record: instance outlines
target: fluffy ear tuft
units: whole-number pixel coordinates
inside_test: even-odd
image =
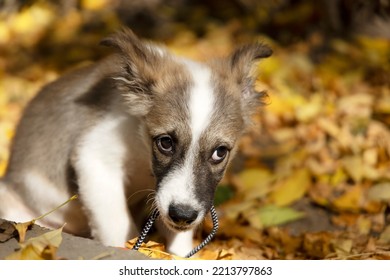
[[[254,44],[249,44],[242,46],[234,51],[232,55],[231,56],[231,64],[232,68],[239,67],[244,67],[248,66],[248,62],[250,63],[260,59],[270,57],[273,53],[270,47],[264,44],[260,43],[252,43]]]
[[[230,57],[229,60],[233,78],[238,84],[241,89],[242,111],[244,114],[244,119],[247,124],[252,116],[266,95],[265,91],[259,92],[255,90],[256,73],[253,72],[254,66],[260,59],[268,57],[272,55],[272,51],[270,47],[261,43],[255,43],[251,44],[245,45],[235,50]]]
[[[118,72],[114,77],[118,88],[128,103],[128,110],[131,114],[141,116],[148,113],[152,105],[153,98],[151,88],[156,81],[156,72],[163,63],[167,55],[161,48],[142,41],[128,28],[123,28],[122,30],[102,40],[100,44],[115,48],[119,54],[121,59],[121,65],[118,65]]]
[[[134,32],[127,28],[122,28],[121,30],[113,34],[112,35],[101,40],[100,44],[109,47],[113,47],[122,54],[132,58],[147,60],[148,58],[145,47],[145,43],[142,42],[134,33]]]

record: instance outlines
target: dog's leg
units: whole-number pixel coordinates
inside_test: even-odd
[[[192,230],[181,232],[175,232],[168,228],[161,219],[157,219],[156,224],[158,231],[166,241],[166,248],[169,253],[179,256],[183,257],[187,255],[193,248],[193,240],[194,230]]]
[[[123,163],[127,151],[125,145],[120,138],[118,128],[121,121],[113,118],[101,122],[86,135],[79,146],[75,156],[74,165],[77,175],[80,195],[89,218],[92,236],[100,241],[104,244],[114,246],[124,246],[124,242],[131,236],[136,236],[137,232],[136,227],[131,217],[126,200],[124,183],[125,179],[125,173],[123,170]]]
[[[194,230],[190,230],[188,231],[176,233],[171,233],[171,234],[167,236],[167,249],[169,252],[179,256],[185,257],[183,256],[187,255],[193,248],[193,238]]]
[[[101,162],[95,161],[92,166],[85,166],[83,172],[79,174],[80,196],[88,215],[92,236],[106,245],[123,247],[126,240],[133,236],[137,235],[136,227],[130,216],[124,193],[123,182],[121,177],[121,173],[109,166]]]

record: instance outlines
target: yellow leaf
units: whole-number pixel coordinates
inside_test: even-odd
[[[224,249],[219,250],[215,250],[203,249],[198,253],[196,255],[199,259],[206,260],[232,260],[233,258],[233,253],[229,251]]]
[[[338,239],[334,241],[333,245],[337,255],[340,258],[347,257],[350,253],[352,249],[353,241],[350,239]]]
[[[390,244],[390,226],[389,224],[381,234],[379,240],[380,243],[385,244]]]
[[[218,256],[217,256],[216,260],[232,260],[233,254],[230,252],[224,249],[222,249],[222,250],[218,252]]]
[[[111,1],[103,0],[83,0],[81,1],[81,5],[84,9],[93,10],[100,10],[106,8],[110,2]]]
[[[269,170],[260,168],[254,168],[252,169],[247,169],[236,175],[232,179],[234,183],[240,192],[244,193],[246,199],[259,198],[264,197],[269,191],[270,183],[274,178]]]
[[[345,182],[346,180],[347,182],[348,177],[345,173],[343,169],[341,168],[337,168],[336,172],[331,176],[330,181],[329,183],[334,187],[339,185],[340,184]]]
[[[0,44],[3,45],[7,44],[10,40],[11,36],[8,24],[4,21],[1,21],[0,24]]]
[[[30,221],[22,223],[13,223],[13,225],[17,231],[19,236],[19,243],[24,243],[27,230],[35,223],[35,220],[31,220],[33,221]]]
[[[235,220],[241,213],[245,212],[249,209],[255,206],[255,204],[253,200],[251,201],[247,200],[247,201],[240,202],[232,201],[227,203],[222,207],[225,211],[225,213],[224,213],[227,218],[231,220]]]
[[[303,106],[297,107],[295,112],[297,119],[301,122],[308,122],[312,120],[319,115],[324,106],[324,101],[321,95],[319,94],[315,94],[313,95],[312,95],[309,101]]]
[[[149,241],[145,244],[146,243],[142,243],[138,251],[139,252],[151,258],[157,259],[168,260],[176,260],[187,259],[185,258],[174,255],[165,252],[165,248],[164,244],[158,243],[153,241]],[[137,240],[137,237],[126,242],[125,247],[131,249],[132,249],[135,244]]]
[[[37,220],[41,219],[55,211],[68,203],[73,200],[77,199],[78,196],[77,195],[73,195],[73,196],[63,203],[50,211],[30,221],[22,223],[13,223],[13,225],[18,232],[19,236],[19,243],[23,243],[25,240],[25,236],[28,229],[33,225],[34,225]]]
[[[4,174],[7,167],[7,161],[5,160],[0,160],[0,176],[1,178]]]
[[[56,259],[55,253],[57,248],[59,247],[62,241],[62,232],[63,226],[61,228],[48,232],[37,237],[31,238],[27,240],[25,244],[20,244],[21,249],[19,250],[5,258],[11,260],[28,260],[51,259]]]
[[[258,210],[256,215],[252,215],[248,217],[246,217],[251,225],[256,228],[261,229],[264,227],[268,227],[280,225],[289,222],[300,219],[304,216],[304,213],[300,212],[288,207],[280,207],[272,205],[268,205],[263,207]]]
[[[9,23],[12,33],[16,34],[23,44],[29,46],[33,44],[38,41],[45,32],[44,32],[55,19],[53,11],[51,10],[43,4],[35,4],[30,7],[23,10],[11,19]]]
[[[292,175],[281,182],[276,186],[274,191],[270,194],[270,198],[273,203],[278,206],[283,206],[288,205],[303,197],[305,195],[311,184],[311,180],[309,171],[305,168],[295,171]]]
[[[373,186],[369,189],[368,193],[368,197],[370,200],[379,201],[390,201],[390,183],[386,182],[382,183],[380,183]]]
[[[363,178],[364,172],[364,170],[363,161],[361,157],[357,155],[353,156],[351,156],[343,158],[342,161],[344,167],[346,171],[352,178],[356,183],[360,183]]]
[[[357,226],[360,234],[367,235],[370,233],[372,225],[372,221],[368,218],[363,216],[359,216],[359,218],[357,220]]]
[[[361,186],[360,185],[356,185],[351,188],[342,195],[334,200],[333,204],[337,209],[342,210],[355,211],[359,211],[361,207],[361,203],[363,194],[363,190]]]

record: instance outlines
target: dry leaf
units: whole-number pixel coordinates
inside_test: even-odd
[[[19,243],[24,243],[25,241],[26,232],[30,229],[33,224],[34,226],[35,220],[31,220],[33,221],[30,221],[22,223],[13,223],[14,228],[17,230],[19,237]]]
[[[357,185],[349,188],[344,194],[337,198],[332,201],[332,205],[339,210],[346,210],[356,212],[360,210],[362,205],[363,199],[363,190],[361,185]]]
[[[353,241],[350,239],[337,239],[333,242],[333,246],[336,254],[337,254],[338,258],[345,258],[349,255],[350,255],[353,244]]]
[[[28,239],[24,244],[20,244],[21,249],[17,251],[5,258],[11,260],[29,260],[52,259],[56,259],[56,250],[60,245],[62,241],[62,232],[63,226],[61,228],[48,232],[36,237]]]
[[[166,27],[148,31],[148,36],[162,35],[176,54],[201,60],[227,53],[243,41],[264,40],[275,50],[274,55],[256,66],[260,74],[256,83],[256,91],[267,90],[269,97],[266,101],[269,105],[254,116],[255,124],[240,143],[241,161],[233,176],[234,187],[238,190],[232,200],[220,207],[220,229],[213,245],[202,250],[212,258],[291,258],[356,258],[387,259],[386,248],[377,246],[376,234],[385,236],[385,212],[390,197],[387,182],[390,178],[390,126],[389,53],[390,45],[387,39],[359,36],[350,41],[346,39],[335,39],[320,30],[304,39],[282,47],[277,41],[262,34],[253,38],[255,28],[266,21],[295,25],[291,18],[313,19],[310,13],[318,13],[318,5],[307,4],[294,8],[287,5],[288,17],[283,12],[274,19],[261,9],[254,9],[255,18],[250,13],[240,14],[237,9],[228,9],[231,20],[222,25],[215,23],[206,11],[210,6],[205,2],[194,17],[186,17],[190,24],[176,23],[176,10],[162,8],[156,22],[164,21]],[[59,72],[85,59],[89,60],[99,57],[92,46],[110,30],[114,30],[121,21],[115,11],[118,4],[107,0],[82,0],[76,9],[72,5],[56,5],[40,1],[9,12],[0,21],[0,42],[4,56],[0,55],[0,114],[0,177],[5,171],[9,154],[9,146],[24,105],[43,84],[57,76]],[[328,214],[334,225],[343,226],[345,234],[353,233],[365,235],[375,233],[368,253],[353,235],[339,236],[335,233],[292,238],[288,233],[264,235],[258,210],[271,201],[280,206],[286,206],[302,198],[307,192],[311,203],[318,204],[329,210]],[[304,179],[291,178],[301,170],[303,166],[308,167],[308,185],[297,182]],[[149,244],[149,255],[171,258],[156,245]],[[53,255],[55,248],[49,245],[37,258]],[[55,50],[64,45],[69,51],[66,56],[55,56]],[[23,236],[29,222],[18,226]],[[318,47],[324,45],[325,37],[331,51]],[[351,255],[340,254],[348,250],[352,239]],[[289,30],[283,28],[283,38],[288,38]],[[99,30],[87,26],[107,26]],[[339,243],[329,243],[329,239],[338,240]],[[278,38],[278,32],[273,32],[273,38]],[[144,12],[149,13],[152,3]],[[245,244],[249,240],[255,244]],[[196,26],[196,30],[187,27]]]
[[[280,207],[272,205],[264,206],[257,210],[256,214],[251,215],[246,217],[251,225],[256,228],[260,229],[264,227],[269,227],[279,225],[299,219],[304,217],[304,213],[300,212],[288,207]]]
[[[275,186],[275,190],[270,194],[270,198],[273,203],[278,206],[283,206],[288,205],[303,197],[311,185],[311,180],[309,171],[305,167],[296,171],[290,176]]]
[[[165,260],[176,260],[185,259],[187,258],[180,257],[166,252],[164,244],[158,243],[153,241],[149,241],[146,243],[147,244],[143,243],[142,244],[138,250],[141,253],[151,258]],[[134,239],[127,241],[125,245],[126,248],[132,249],[136,242],[138,238],[134,238]]]
[[[77,195],[73,195],[73,196],[63,203],[55,208],[44,214],[30,221],[22,223],[13,223],[14,228],[17,230],[19,237],[19,243],[24,243],[27,230],[28,230],[34,225],[36,221],[41,219],[45,217],[55,211],[68,203],[73,200],[77,199],[78,196]]]
[[[369,189],[368,193],[368,197],[370,200],[381,201],[390,201],[390,183],[386,182],[382,183],[380,183],[373,186]]]
[[[360,183],[362,181],[364,174],[363,160],[360,156],[356,155],[357,156],[344,157],[342,160],[343,165],[348,174],[349,174],[356,183]]]
[[[378,242],[382,244],[390,244],[390,225],[385,228],[385,229],[381,234]]]
[[[269,192],[270,188],[270,183],[274,178],[269,170],[260,168],[254,168],[252,169],[246,169],[238,174],[233,176],[232,180],[235,185],[239,191],[245,194],[246,199],[260,198],[265,196]]]

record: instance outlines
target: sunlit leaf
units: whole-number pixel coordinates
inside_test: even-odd
[[[260,168],[254,168],[252,169],[246,169],[241,172],[233,177],[233,181],[235,185],[236,185],[240,192],[244,193],[247,199],[257,198],[264,197],[270,190],[270,183],[274,178],[269,170]]]
[[[357,155],[355,156],[344,157],[342,161],[344,167],[348,173],[356,183],[360,183],[363,178],[364,174],[364,170],[363,161],[361,157]]]
[[[24,243],[27,230],[36,222],[32,220],[33,221],[30,221],[22,223],[14,223],[13,225],[16,230],[17,230],[19,237],[19,243]]]
[[[368,194],[368,198],[372,200],[381,201],[390,201],[390,183],[386,182],[382,183],[380,183],[373,186],[369,189]]]
[[[303,197],[306,193],[311,184],[311,180],[309,171],[305,167],[296,171],[290,176],[275,186],[275,190],[270,194],[270,198],[275,205],[282,206],[288,205],[297,200]]]
[[[262,227],[267,227],[279,225],[289,222],[297,220],[304,217],[304,213],[300,212],[288,207],[280,207],[272,205],[268,205],[270,206],[265,206],[261,208],[257,211],[256,215],[252,215],[248,217],[250,223],[258,228],[261,223]]]
[[[339,258],[342,258],[348,256],[350,253],[353,245],[353,241],[350,239],[338,239],[333,242],[333,245],[336,253]]]
[[[6,259],[23,260],[28,260],[51,259],[56,259],[56,250],[60,245],[62,241],[62,232],[63,226],[61,228],[48,232],[36,237],[28,239],[24,244],[20,244],[21,249],[17,251],[8,256]]]
[[[379,240],[380,243],[385,244],[390,244],[390,226],[387,226],[383,232],[381,234]]]
[[[149,241],[146,243],[142,243],[142,244],[138,250],[138,252],[139,252],[151,258],[157,259],[168,260],[174,260],[187,259],[185,258],[170,254],[165,251],[165,247],[164,244],[158,243],[153,241]],[[134,238],[134,239],[127,241],[125,245],[127,248],[132,249],[135,244],[138,238]]]
[[[333,204],[336,208],[340,210],[357,211],[361,208],[362,204],[363,190],[361,186],[357,185],[350,188],[343,194],[339,197],[333,200]]]

